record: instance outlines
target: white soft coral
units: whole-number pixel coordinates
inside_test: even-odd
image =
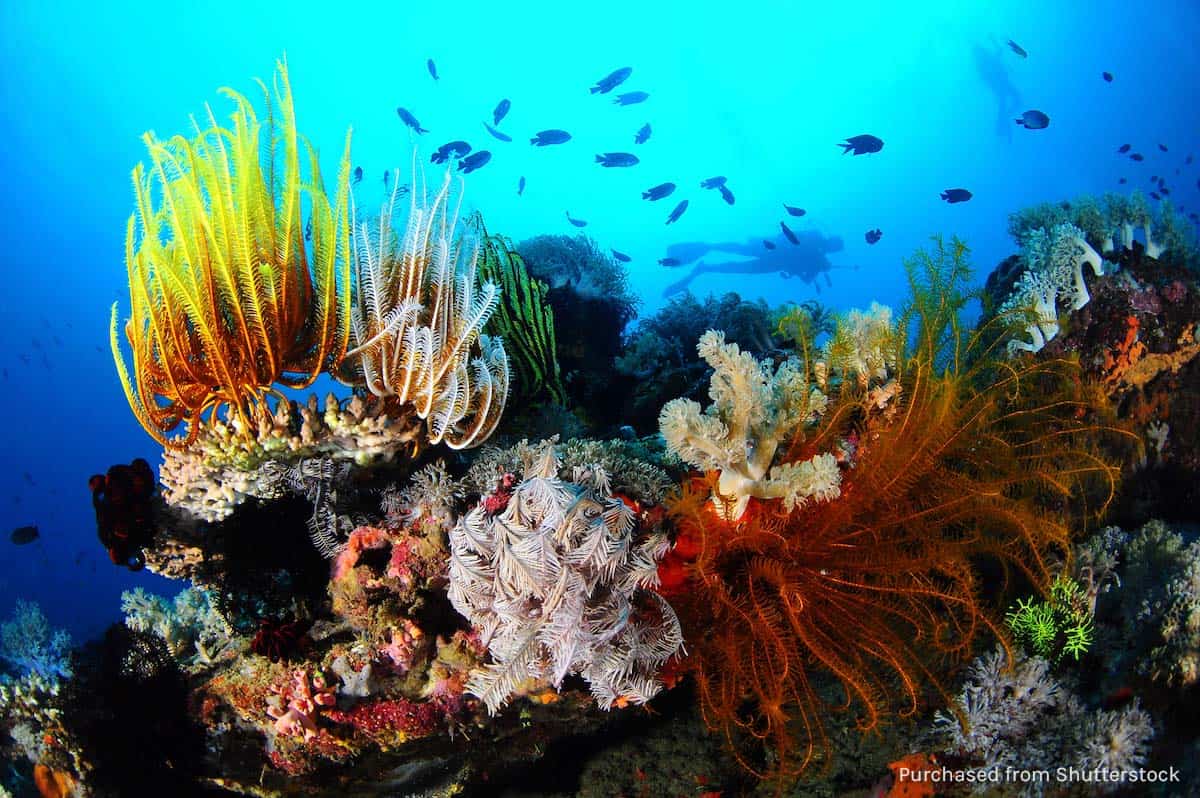
[[[726,343],[723,332],[710,330],[701,337],[696,350],[714,370],[710,385],[711,404],[705,411],[693,400],[677,399],[665,404],[660,414],[660,428],[669,449],[683,460],[705,471],[720,470],[718,504],[732,521],[742,515],[751,496],[764,499],[781,499],[788,511],[812,498],[824,500],[834,498],[840,493],[840,474],[833,454],[820,454],[806,461],[772,466],[779,444],[791,431],[823,414],[828,399],[821,392],[809,386],[797,361],[789,359],[774,370],[766,363],[760,363],[749,353],[741,352],[736,344]]]

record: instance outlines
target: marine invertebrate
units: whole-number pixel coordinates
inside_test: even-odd
[[[495,714],[508,700],[510,695],[530,682],[546,681],[558,688],[569,673],[581,673],[602,709],[647,701],[662,688],[655,671],[681,650],[682,637],[674,610],[652,587],[657,583],[656,568],[669,543],[662,531],[638,532],[634,511],[610,492],[604,472],[598,467],[570,482],[558,478],[559,463],[552,445],[541,448],[539,461],[528,466],[503,511],[490,515],[481,504],[470,511],[451,532],[450,601],[478,629],[493,661],[471,675],[467,688]]]
[[[911,334],[889,336],[896,388],[884,408],[852,373],[828,381],[837,391],[814,426],[793,424],[777,445],[780,464],[796,464],[840,452],[837,494],[789,507],[781,498],[751,498],[741,518],[724,517],[706,499],[719,480],[711,473],[671,503],[672,518],[695,555],[683,565],[689,581],[671,596],[683,622],[706,719],[734,742],[745,735],[767,741],[775,751],[773,770],[784,773],[805,766],[824,740],[822,715],[838,708],[823,701],[813,684],[818,671],[832,676],[843,688],[842,708],[856,712],[861,728],[870,729],[889,711],[912,712],[927,684],[938,690],[935,662],[967,654],[977,634],[1001,632],[995,611],[982,602],[976,567],[978,558],[994,560],[1004,572],[1019,572],[1041,589],[1050,581],[1050,553],[1066,554],[1070,526],[1060,511],[1075,489],[1093,477],[1111,493],[1117,470],[1092,452],[1094,429],[1075,416],[1083,403],[1070,364],[1058,361],[1013,365],[999,357],[983,335],[965,333],[959,315],[968,300],[966,246],[939,240],[907,263],[911,296],[894,326]],[[814,363],[796,366],[798,385],[812,384]],[[741,761],[757,773],[766,770],[742,749]]]
[[[558,363],[554,312],[548,301],[546,284],[532,277],[520,255],[508,239],[497,235],[488,235],[479,213],[472,217],[480,235],[479,274],[481,279],[495,283],[500,288],[500,300],[496,311],[489,321],[488,330],[505,341],[517,375],[516,397],[526,400],[536,399],[543,393],[554,403],[565,404],[566,398]]]
[[[53,630],[37,602],[17,599],[11,619],[0,623],[0,658],[16,669],[19,676],[34,676],[52,683],[73,676],[70,658],[71,642],[69,634],[64,630]]]
[[[353,238],[353,255],[357,270],[356,301],[352,310],[353,343],[340,369],[344,378],[348,373],[371,393],[412,411],[427,424],[425,440],[458,449],[479,445],[491,435],[503,412],[509,389],[509,362],[501,341],[481,333],[499,302],[499,287],[491,282],[477,283],[477,256],[462,238],[455,238],[456,214],[449,209],[451,176],[448,170],[438,191],[419,205],[416,191],[411,192],[408,223],[399,244],[392,228],[400,180],[382,209],[374,230],[362,223]]]
[[[224,409],[239,435],[251,435],[259,416],[255,411],[278,384],[295,389],[307,386],[341,359],[350,336],[350,278],[349,135],[346,141],[332,198],[325,193],[316,152],[309,147],[307,177],[301,171],[302,139],[298,136],[286,64],[280,61],[272,93],[260,82],[269,112],[265,132],[248,99],[229,89],[222,91],[237,104],[230,127],[220,126],[210,110],[209,125],[190,141],[180,135],[163,142],[148,132],[144,137],[152,163],[148,172],[140,163],[132,172],[138,208],[128,223],[125,247],[132,313],[123,330],[132,351],[132,378],[119,345],[117,303],[113,307],[110,340],[117,369],[131,408],[148,433],[165,446],[176,450],[194,443],[206,415]],[[182,422],[187,428],[183,438],[168,437]],[[312,211],[307,226],[301,216],[304,206]]]
[[[212,665],[232,643],[234,631],[215,606],[212,593],[202,588],[190,587],[179,592],[172,601],[139,588],[123,592],[121,608],[128,628],[137,632],[156,635],[163,640],[172,656],[186,665]]]
[[[322,708],[333,707],[336,702],[335,690],[320,673],[311,674],[303,668],[292,671],[290,684],[272,687],[272,696],[268,699],[267,714],[275,720],[274,726],[276,733],[287,736],[301,736],[306,742],[317,736],[316,720]]]
[[[312,646],[312,640],[308,633],[312,626],[312,621],[305,619],[284,620],[267,618],[260,621],[259,627],[250,643],[250,651],[274,662],[291,659],[298,654],[306,653]]]
[[[1077,661],[1091,646],[1094,636],[1094,628],[1087,595],[1078,583],[1064,574],[1059,574],[1051,585],[1049,600],[1019,599],[1016,606],[1006,615],[1006,620],[1018,642],[1025,646],[1032,654],[1056,663],[1065,655],[1070,655]]]
[[[108,552],[112,562],[135,571],[145,566],[144,548],[150,544],[154,534],[154,497],[157,491],[156,481],[148,462],[141,458],[135,458],[129,465],[119,464],[110,467],[107,474],[90,476],[89,482],[96,519],[98,537]]]

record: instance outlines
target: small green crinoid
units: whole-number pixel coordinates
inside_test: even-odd
[[[1016,639],[1029,652],[1058,664],[1066,654],[1077,660],[1091,647],[1094,636],[1093,620],[1084,594],[1078,583],[1061,573],[1053,582],[1048,600],[1038,601],[1033,598],[1018,599],[1016,606],[1006,615],[1006,620]]]

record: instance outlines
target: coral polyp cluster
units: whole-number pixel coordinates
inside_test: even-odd
[[[839,490],[802,505],[769,496],[751,498],[744,516],[729,518],[706,501],[710,489],[722,490],[712,473],[675,499],[670,510],[695,557],[684,567],[690,578],[673,600],[678,606],[707,720],[735,741],[746,735],[767,740],[775,751],[772,767],[746,757],[743,763],[759,772],[803,768],[822,747],[824,718],[837,708],[855,713],[862,728],[874,728],[888,711],[914,712],[927,686],[937,687],[935,667],[943,658],[967,658],[977,635],[987,632],[1004,637],[995,609],[982,602],[979,560],[988,560],[1044,590],[1050,579],[1050,557],[1069,552],[1065,502],[1072,489],[1091,476],[1110,482],[1114,469],[1091,451],[1092,426],[1075,417],[1083,405],[1064,362],[997,369],[995,356],[957,328],[957,313],[964,303],[965,246],[938,246],[909,264],[912,296],[895,329],[913,331],[910,346],[903,335],[891,334],[895,374],[886,398],[847,374],[829,381],[830,405],[813,425],[793,425],[779,443],[775,469],[836,453]],[[750,404],[772,400],[772,394],[759,391],[740,395],[743,417],[770,418],[773,409]],[[831,693],[821,687],[823,673],[840,686]]]

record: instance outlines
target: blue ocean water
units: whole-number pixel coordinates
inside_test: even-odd
[[[158,449],[128,412],[107,347],[112,302],[128,307],[122,247],[132,199],[129,171],[144,156],[141,134],[188,134],[207,104],[222,119],[232,107],[216,90],[225,85],[256,98],[255,76],[270,80],[276,58],[287,54],[300,130],[319,147],[330,172],[352,127],[354,162],[365,170],[357,204],[370,208],[383,196],[382,174],[395,166],[408,175],[415,146],[422,164],[439,144],[461,138],[493,152],[492,162],[466,179],[464,209],[481,209],[490,229],[517,240],[542,233],[576,233],[565,215],[588,221],[584,233],[633,257],[629,273],[645,316],[664,304],[663,290],[683,274],[657,265],[673,243],[755,241],[780,235],[779,223],[844,239],[844,249],[830,255],[829,284],[762,275],[707,274],[691,284],[697,294],[734,290],[775,303],[815,298],[839,308],[898,300],[903,281],[901,261],[935,233],[960,235],[971,245],[980,277],[1015,248],[1004,231],[1007,214],[1029,204],[1107,190],[1150,189],[1150,175],[1166,176],[1177,209],[1200,210],[1196,166],[1183,161],[1200,144],[1195,75],[1200,74],[1200,5],[1184,2],[1106,2],[907,3],[801,4],[795,2],[542,4],[228,4],[204,9],[156,4],[4,4],[0,9],[0,163],[6,322],[0,329],[3,472],[0,476],[0,529],[37,523],[42,538],[24,548],[8,544],[0,565],[0,616],[21,596],[39,601],[53,624],[86,639],[119,617],[119,591],[140,585],[167,593],[179,586],[112,567],[97,542],[86,478],[139,455],[156,464]],[[620,91],[648,91],[646,102],[622,108],[587,87],[623,65],[634,69]],[[886,142],[877,155],[844,156],[838,142],[869,133]],[[503,97],[513,105],[501,126],[515,141],[497,142],[481,126]],[[564,145],[533,149],[527,138],[547,127],[568,130],[574,138]],[[596,153],[636,152],[642,163],[624,170],[599,167]],[[1049,114],[1049,128],[1027,131],[1012,120],[1029,108]],[[724,174],[737,202],[731,206],[698,182]],[[651,204],[639,193],[667,180],[680,185],[673,197]],[[409,108],[430,132],[417,137],[399,123],[395,107]],[[949,206],[938,193],[958,186],[973,192],[971,201]],[[665,226],[667,213],[683,198],[690,206],[677,223]],[[1114,152],[1126,142],[1146,157],[1138,164]],[[634,145],[634,134],[646,122],[653,127],[649,142]],[[783,203],[806,209],[804,218],[787,217]],[[863,233],[878,228],[883,240],[870,247]],[[1022,58],[1005,44],[1011,38],[1028,53]]]

